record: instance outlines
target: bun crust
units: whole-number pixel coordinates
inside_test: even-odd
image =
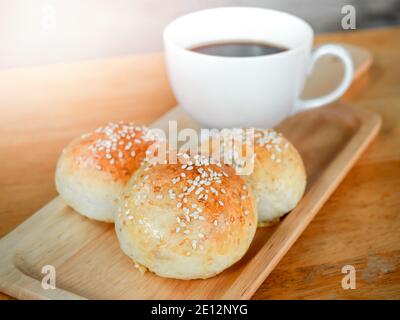
[[[257,199],[259,222],[260,226],[268,225],[277,221],[285,214],[294,209],[300,200],[304,193],[306,184],[306,175],[304,165],[300,155],[294,146],[280,134],[272,130],[257,130],[255,134],[255,155],[254,170],[252,174],[243,177],[251,187]]]
[[[239,135],[235,135],[234,131],[214,136],[209,142],[202,145],[202,149],[206,152],[214,152],[216,146],[220,148],[216,153],[220,158],[222,154],[225,158],[232,159],[239,174],[243,164],[247,161],[252,163],[252,170],[242,175],[243,179],[247,182],[253,191],[257,201],[258,217],[259,226],[264,226],[269,225],[277,221],[285,214],[294,208],[300,200],[305,190],[306,182],[306,175],[304,166],[301,157],[293,145],[279,133],[273,130],[254,129],[254,143],[249,143],[249,132],[241,131]],[[250,150],[255,152],[250,155],[246,152]]]
[[[150,135],[148,129],[143,126],[136,126],[131,123],[118,122],[120,123],[111,123],[92,132],[81,136],[70,143],[64,150],[57,163],[55,179],[57,191],[66,202],[79,213],[92,219],[108,222],[113,222],[113,216],[118,207],[116,201],[130,177],[140,166],[146,155],[146,150],[154,143],[155,138]]]
[[[257,217],[254,197],[242,178],[236,175],[234,169],[228,165],[210,164],[205,160],[198,158],[186,158],[184,164],[159,164],[141,168],[134,174],[121,197],[118,214],[115,219],[115,226],[122,250],[137,263],[161,276],[180,279],[192,279],[212,277],[238,261],[246,252],[254,236],[257,224]]]

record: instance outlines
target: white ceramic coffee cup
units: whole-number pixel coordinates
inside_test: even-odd
[[[164,32],[164,43],[169,79],[178,102],[191,116],[205,126],[218,128],[227,127],[272,127],[294,112],[317,107],[330,103],[342,96],[350,85],[353,77],[353,64],[350,56],[343,47],[332,44],[323,45],[312,52],[314,32],[308,23],[297,17],[283,12],[267,9],[243,7],[226,7],[200,11],[183,16],[175,20],[167,26]],[[335,55],[344,63],[344,76],[340,85],[330,93],[324,96],[307,100],[300,99],[307,75],[311,73],[316,60],[325,55]],[[224,57],[202,54],[190,50],[193,46],[231,40],[265,42],[285,47],[289,49],[283,52],[269,55],[253,57]]]

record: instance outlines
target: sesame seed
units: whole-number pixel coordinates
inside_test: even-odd
[[[201,187],[197,189],[195,193],[197,195],[201,193],[204,189],[205,188]]]
[[[188,235],[190,232],[190,231],[186,229],[184,232],[184,234]]]

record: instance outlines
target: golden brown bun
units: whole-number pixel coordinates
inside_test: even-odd
[[[106,126],[97,129],[91,133],[85,134],[71,142],[64,150],[57,163],[55,179],[57,191],[67,204],[83,215],[93,219],[108,222],[113,222],[113,216],[117,208],[116,200],[134,171],[138,169],[146,155],[146,150],[153,144],[155,139],[144,126],[137,126],[130,123],[118,122],[120,123],[110,123]]]
[[[267,130],[260,129],[256,129],[254,133],[254,155],[253,170],[247,174],[242,176],[252,189],[257,200],[258,218],[259,226],[269,225],[280,220],[278,219],[294,208],[300,200],[304,192],[306,184],[306,175],[304,166],[301,157],[293,145],[279,133],[271,129]],[[233,139],[234,143],[230,144],[224,143],[223,136],[219,135],[221,147],[221,153],[225,154],[231,152],[233,146],[238,146],[238,139]],[[242,150],[245,150],[245,143],[242,144]],[[253,144],[250,145],[252,150]]]
[[[212,277],[230,266],[241,258],[247,250],[254,236],[257,224],[257,217],[254,197],[242,178],[236,175],[234,169],[228,165],[212,164],[198,156],[194,158],[185,158],[185,164],[161,164],[140,168],[133,176],[126,187],[119,204],[119,212],[115,219],[115,226],[122,250],[137,263],[161,276],[180,279],[192,279]]]

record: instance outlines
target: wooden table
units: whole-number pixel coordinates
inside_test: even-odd
[[[366,108],[379,112],[383,119],[383,127],[380,134],[296,243],[255,294],[254,299],[346,299],[350,298],[400,299],[400,41],[400,28],[387,29],[347,32],[318,36],[316,43],[337,42],[359,45],[370,50],[374,57],[374,64],[370,72],[355,83],[343,100],[360,108]],[[131,56],[58,65],[6,70],[0,71],[0,164],[0,237],[8,233],[56,195],[53,179],[55,164],[62,147],[71,139],[81,133],[110,121],[127,119],[142,123],[149,123],[174,106],[175,101],[168,85],[162,55]],[[353,265],[357,270],[356,290],[344,290],[341,285],[342,275],[341,270],[344,265]]]

